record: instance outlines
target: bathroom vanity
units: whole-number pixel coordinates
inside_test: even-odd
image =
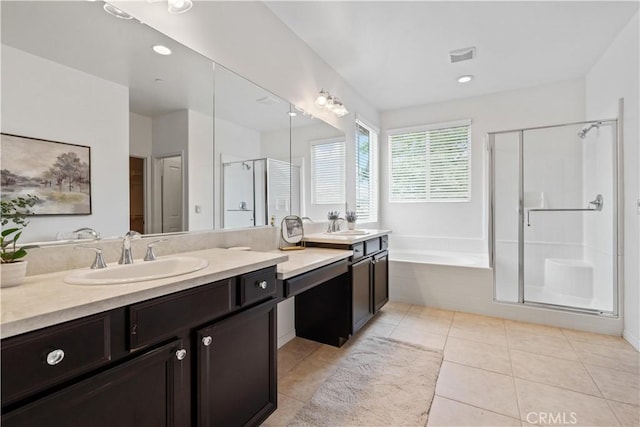
[[[2,290],[2,425],[7,426],[61,425],[66,426],[125,426],[135,420],[135,426],[242,425],[258,425],[275,410],[277,401],[276,348],[276,264],[287,259],[284,255],[251,252],[241,253],[217,249],[191,253],[209,260],[209,266],[201,271],[178,277],[124,285],[92,286],[68,285],[62,282],[65,272],[29,277],[22,287]]]
[[[344,255],[332,263],[310,271],[302,272],[286,268],[293,260],[279,266],[280,298],[296,297],[295,312],[295,327],[297,336],[340,347],[372,318],[388,300],[388,238],[389,230],[365,230],[362,234],[318,233],[307,235],[305,241],[309,251],[333,250]]]

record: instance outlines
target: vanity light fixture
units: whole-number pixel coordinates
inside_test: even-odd
[[[120,19],[123,19],[128,20],[132,19],[132,16],[123,11],[109,3],[104,2],[103,8],[107,13]]]
[[[176,14],[180,14],[186,12],[192,8],[193,4],[192,0],[168,0],[168,9],[169,13]]]
[[[152,46],[154,47],[151,48],[158,54],[168,56],[166,55],[171,55],[172,52],[171,49],[163,45],[158,45],[160,44]]]
[[[333,96],[328,92],[322,89],[319,94],[315,102],[316,105],[322,108],[324,108],[332,112],[338,116],[341,117],[349,113],[344,105],[337,97]]]
[[[474,77],[473,75],[464,75],[459,77],[458,77],[457,81],[459,82],[457,83],[467,83],[471,81]]]

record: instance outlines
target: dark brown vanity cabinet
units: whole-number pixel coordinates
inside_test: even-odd
[[[276,301],[270,301],[202,329],[196,331],[197,385],[197,414],[199,426],[234,426],[257,425],[275,410],[277,401],[276,372],[273,368],[276,364]]]
[[[275,266],[160,297],[2,340],[2,426],[13,426],[153,426],[235,426],[258,425],[276,409],[276,340]]]
[[[189,359],[184,349],[187,343],[182,340],[175,340],[105,371],[95,375],[3,415],[2,425],[8,427],[30,427],[50,425],[64,427],[88,426],[97,427],[129,426],[133,427],[178,426],[189,426]]]
[[[353,255],[349,261],[350,300],[351,304],[350,313],[350,333],[354,334],[366,324],[389,300],[388,257],[388,235],[381,236],[352,244],[307,242],[308,246],[342,249],[348,249],[353,251]]]

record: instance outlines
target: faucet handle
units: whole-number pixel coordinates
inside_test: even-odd
[[[100,248],[90,247],[76,246],[75,249],[80,249],[93,250],[96,254],[95,258],[91,266],[89,267],[92,269],[99,269],[106,268],[107,266],[105,262],[102,254],[102,250]]]
[[[144,258],[144,261],[151,261],[156,260],[156,256],[154,252],[154,248],[156,244],[167,241],[169,239],[159,239],[161,240],[156,240],[148,244],[146,254]]]

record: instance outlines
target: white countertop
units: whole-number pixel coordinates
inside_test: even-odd
[[[341,244],[349,245],[357,243],[381,236],[390,234],[392,230],[370,229],[361,229],[368,232],[367,234],[357,235],[343,235],[335,233],[316,233],[305,235],[304,240],[309,242]]]
[[[71,271],[64,271],[27,277],[24,284],[16,287],[0,289],[0,338],[5,338],[60,323],[191,288],[286,262],[290,254],[282,252],[274,253],[233,251],[218,248],[178,254],[181,255],[199,257],[207,260],[210,264],[205,268],[193,273],[161,279],[116,285],[68,285],[62,280]]]
[[[334,249],[316,248],[308,247],[303,250],[289,251],[286,252],[290,260],[277,264],[277,279],[284,280],[344,259],[348,258],[353,255],[353,251],[349,250]]]

